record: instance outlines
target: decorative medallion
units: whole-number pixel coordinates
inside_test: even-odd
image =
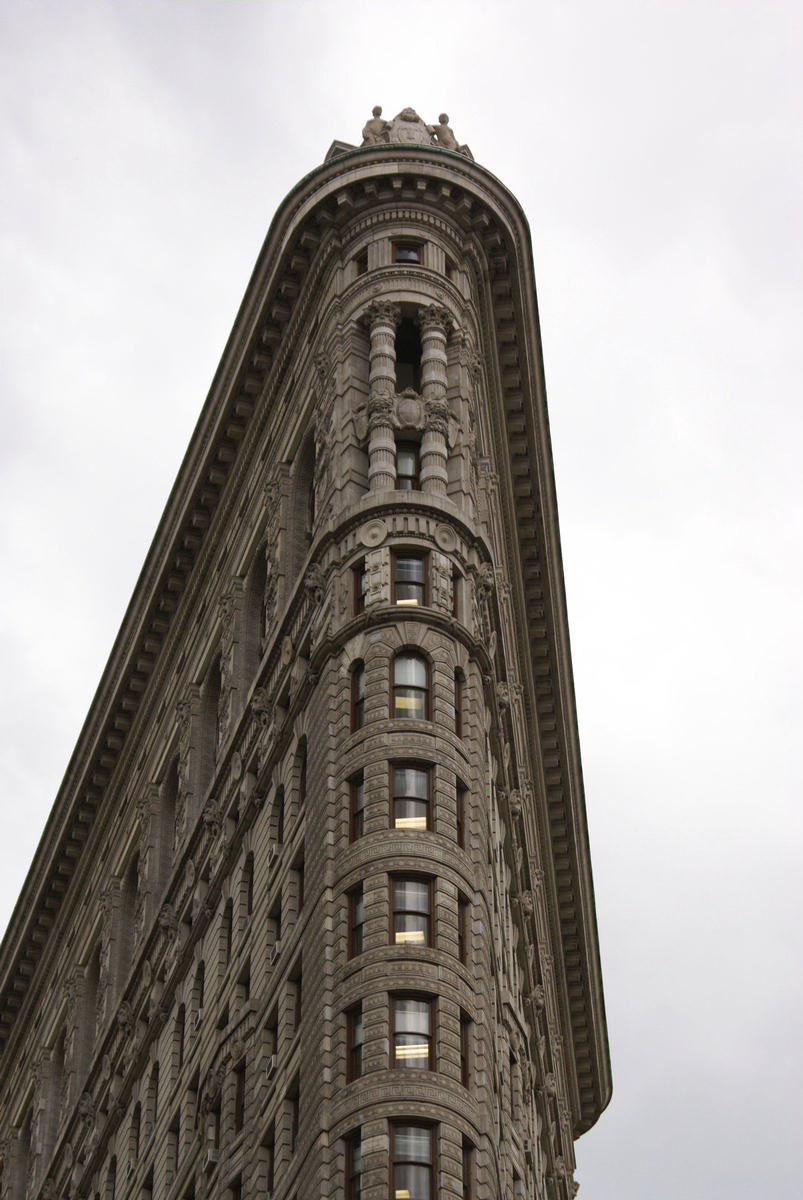
[[[359,535],[360,539],[363,545],[367,547],[377,547],[384,541],[387,536],[387,526],[383,519],[377,519],[367,523],[360,528]]]

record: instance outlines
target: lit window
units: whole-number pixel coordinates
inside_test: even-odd
[[[430,813],[430,773],[428,769],[409,765],[401,765],[392,767],[392,826],[397,829],[411,831],[425,830],[431,828]]]
[[[393,667],[392,716],[420,719],[427,719],[429,694],[428,683],[428,663],[421,655],[405,652],[395,656]]]
[[[392,1195],[395,1200],[433,1200],[433,1127],[421,1125],[394,1124],[392,1128]]]
[[[433,1003],[430,999],[411,996],[397,996],[392,998],[391,1011],[391,1066],[396,1068],[429,1070],[433,1068],[432,1055],[432,1013]]]
[[[426,604],[426,559],[422,556],[394,554],[392,559],[393,569],[392,577],[393,603],[402,606],[421,606]]]
[[[398,442],[396,450],[396,469],[397,479],[396,486],[398,490],[419,490],[420,486],[419,475],[419,467],[420,445],[415,442]]]
[[[432,944],[431,933],[431,882],[425,879],[394,877],[392,881],[392,942],[398,945],[410,945],[427,946]]]

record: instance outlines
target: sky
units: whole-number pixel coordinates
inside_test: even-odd
[[[803,819],[800,800],[803,657],[799,629],[802,599],[803,157],[803,11],[797,3],[696,0],[438,2],[365,0],[5,0],[0,3],[0,553],[0,785],[0,928],[9,919],[273,214],[294,183],[320,163],[333,139],[355,143],[374,103],[389,117],[411,104],[430,123],[446,109],[458,139],[517,195],[532,226],[614,1085],[612,1105],[575,1147],[583,1200],[742,1200],[799,1193],[803,1020]]]

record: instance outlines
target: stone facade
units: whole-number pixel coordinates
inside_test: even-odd
[[[274,218],[201,418],[0,953],[0,1144],[3,1197],[99,1200],[317,1200],[458,1197],[486,1200],[575,1196],[573,1140],[598,1119],[611,1090],[529,232],[516,200],[456,142],[445,115],[428,127],[409,109],[387,124],[378,111],[359,149],[336,142],[325,163],[294,190]]]

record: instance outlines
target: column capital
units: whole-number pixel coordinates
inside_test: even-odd
[[[423,332],[430,331],[442,333],[447,338],[453,326],[453,318],[447,309],[441,306],[433,304],[420,309],[416,320]]]
[[[388,300],[376,299],[369,303],[364,312],[363,317],[371,329],[380,324],[389,326],[395,329],[401,319],[401,309],[397,303]]]

